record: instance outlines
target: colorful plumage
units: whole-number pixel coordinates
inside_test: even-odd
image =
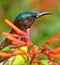
[[[35,21],[36,20],[40,17],[48,14],[53,14],[50,12],[45,12],[39,13],[29,12],[26,12],[19,14],[15,19],[13,24],[19,28],[20,29],[24,31],[25,33],[27,29],[31,27],[31,26]],[[0,46],[0,50],[10,44],[10,40],[9,42],[6,38],[5,41],[4,40]],[[15,33],[12,29],[10,33]]]
[[[26,32],[27,29],[31,27],[31,26],[35,21],[36,20],[40,17],[48,14],[51,14],[51,12],[45,12],[39,13],[29,12],[26,12],[19,14],[15,19],[13,24],[23,31]],[[1,43],[0,47],[0,51],[2,49],[12,43],[11,42],[11,41],[7,40],[9,39],[6,39]],[[10,33],[13,33],[14,35],[15,31],[13,30],[12,29]],[[2,60],[1,59],[1,61],[2,61]]]
[[[26,31],[26,29],[30,28],[30,27],[35,21],[36,20],[40,17],[48,14],[51,14],[51,12],[45,12],[39,13],[29,12],[25,12],[20,14],[15,18],[14,23],[17,27],[24,31]]]

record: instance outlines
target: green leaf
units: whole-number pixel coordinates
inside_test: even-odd
[[[48,61],[49,60],[42,60],[42,65],[52,65],[51,61],[49,64]]]
[[[11,51],[10,46],[9,48],[8,46],[4,48],[0,51],[7,52],[12,52],[12,49]]]
[[[20,55],[16,55],[18,56],[15,56],[9,59],[7,63],[5,64],[8,65],[27,65],[25,63],[25,59]]]

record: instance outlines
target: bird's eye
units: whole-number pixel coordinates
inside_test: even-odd
[[[30,17],[30,20],[34,19],[32,18],[34,17]]]

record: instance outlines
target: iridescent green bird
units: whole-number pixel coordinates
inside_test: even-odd
[[[27,29],[31,27],[31,26],[35,21],[36,20],[42,16],[49,14],[53,14],[50,12],[43,12],[39,13],[29,12],[26,12],[19,14],[15,19],[13,24],[23,31],[26,32]],[[9,46],[10,41],[6,39],[1,43],[0,48],[0,50],[7,46],[8,44]],[[10,34],[11,33],[15,33],[15,31],[11,30]]]
[[[48,14],[53,14],[50,12],[45,12],[39,13],[29,12],[25,12],[20,14],[15,18],[14,24],[19,28],[24,31],[25,31],[29,28],[31,27],[31,26],[35,21],[36,20],[40,17]]]
[[[15,19],[13,24],[23,31],[26,32],[27,29],[31,27],[31,26],[35,21],[36,20],[42,16],[49,14],[53,14],[50,12],[43,12],[39,13],[29,12],[26,12],[19,14]],[[7,39],[6,39],[1,43],[0,48],[0,50],[9,45],[10,44],[12,44],[10,43],[12,42]],[[11,30],[10,34],[11,33],[13,33],[14,35],[15,31]],[[2,60],[1,59],[1,61],[2,61]]]

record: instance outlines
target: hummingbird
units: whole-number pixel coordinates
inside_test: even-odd
[[[33,12],[24,12],[20,14],[15,18],[15,19],[13,23],[13,24],[23,31],[26,32],[27,29],[31,27],[34,22],[39,18],[45,15],[52,14],[51,12],[41,12],[37,13]],[[0,45],[0,50],[1,50],[10,44],[12,44],[10,43],[12,42],[7,39],[5,39]],[[16,32],[13,30],[12,29],[10,33],[14,34]],[[2,60],[1,59],[1,61],[2,61]]]

